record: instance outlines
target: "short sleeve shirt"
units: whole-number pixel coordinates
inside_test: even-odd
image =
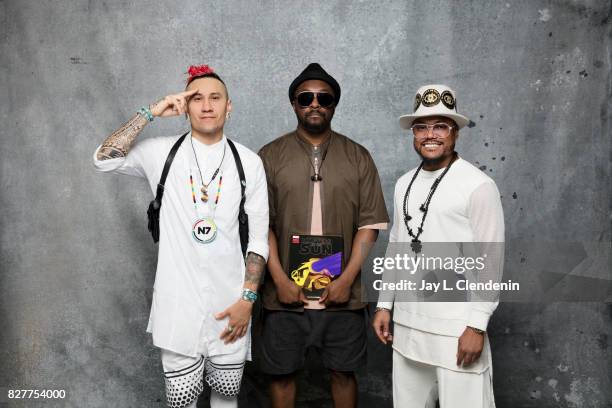
[[[321,147],[321,161],[319,171],[322,180],[318,182],[321,205],[320,212],[323,235],[343,236],[344,254],[346,262],[350,258],[353,239],[359,228],[372,225],[385,224],[389,222],[381,185],[377,169],[367,149],[339,133],[332,132],[329,138]],[[294,131],[281,137],[266,145],[259,152],[265,168],[268,186],[268,199],[270,210],[270,227],[277,237],[280,262],[286,272],[288,268],[290,236],[310,233],[313,219],[313,195],[315,191],[315,184],[312,180],[313,171],[311,145]],[[264,307],[271,310],[292,310],[301,311],[303,307],[291,307],[279,304],[274,283],[268,278],[264,280],[263,295]],[[331,306],[328,309],[358,309],[363,307],[361,280],[359,274],[353,282],[350,299],[347,304]]]

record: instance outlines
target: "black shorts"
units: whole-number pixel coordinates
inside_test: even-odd
[[[284,375],[292,373],[303,367],[308,346],[315,348],[321,356],[324,366],[330,370],[351,372],[366,364],[366,356],[367,344],[365,309],[333,311],[307,309],[302,312],[278,311],[265,311],[264,316],[263,338],[261,350],[261,370],[265,373],[275,375]]]

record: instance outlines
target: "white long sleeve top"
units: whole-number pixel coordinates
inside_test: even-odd
[[[424,242],[463,242],[504,243],[504,218],[499,192],[493,180],[467,161],[458,158],[438,186],[431,201],[420,240]],[[389,298],[389,293],[380,296],[378,306],[393,309],[393,318],[395,325],[394,348],[404,355],[425,363],[456,369],[455,356],[458,338],[468,326],[486,330],[490,317],[497,306],[497,301],[487,302],[407,302]],[[413,218],[409,223],[415,233],[423,215],[418,207],[424,203],[434,181],[445,169],[435,171],[420,171],[411,189],[408,205],[408,212]],[[390,246],[395,243],[412,241],[404,223],[403,206],[404,195],[416,168],[402,176],[396,183],[394,195],[394,218],[389,240]],[[502,277],[503,255],[495,257],[494,264],[489,263],[487,267],[492,268],[491,275]],[[479,362],[466,371],[482,371],[488,367],[488,344]],[[397,277],[384,279],[397,281]]]
[[[245,267],[239,239],[238,216],[241,193],[240,182],[235,162],[225,136],[217,143],[209,145],[198,142],[188,134],[176,154],[166,180],[160,215],[160,234],[158,259],[151,311],[147,331],[152,333],[154,346],[190,356],[197,356],[200,333],[206,333],[205,341],[209,355],[240,353],[250,354],[250,334],[227,346],[218,337],[227,325],[227,319],[217,321],[214,316],[238,300],[244,283]],[[257,155],[241,144],[234,142],[239,153],[246,177],[246,193],[245,210],[249,217],[249,241],[248,250],[268,259],[268,226],[269,222],[266,179],[262,162]],[[126,157],[99,161],[94,152],[94,166],[101,172],[112,172],[146,178],[154,194],[158,184],[167,155],[179,136],[149,138],[137,141]],[[216,238],[208,244],[198,243],[192,233],[193,223],[204,217],[213,217],[218,229]],[[226,149],[219,173],[208,188],[209,202],[204,204],[200,199],[201,178],[195,158],[194,151],[204,179],[208,184]],[[222,177],[218,206],[213,204]],[[192,179],[196,204],[193,199],[192,184]]]

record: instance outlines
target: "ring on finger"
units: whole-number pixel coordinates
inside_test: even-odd
[[[227,328],[228,333],[232,333],[234,331],[234,327],[230,325],[228,325]]]

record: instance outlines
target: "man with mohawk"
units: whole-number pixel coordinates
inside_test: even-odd
[[[255,153],[226,137],[223,130],[232,108],[225,83],[209,66],[191,66],[185,91],[167,96],[148,107],[141,108],[135,116],[106,139],[94,154],[94,166],[100,171],[146,177],[156,198],[149,207],[149,227],[156,242],[159,238],[159,255],[148,332],[152,333],[154,345],[160,348],[165,380],[168,406],[175,408],[195,407],[206,382],[211,388],[210,407],[236,407],[245,360],[250,359],[250,323],[252,311],[268,254],[268,207],[266,178],[261,160]],[[133,143],[147,123],[158,117],[174,117],[182,114],[188,116],[191,126],[190,131],[180,136],[150,138]]]

